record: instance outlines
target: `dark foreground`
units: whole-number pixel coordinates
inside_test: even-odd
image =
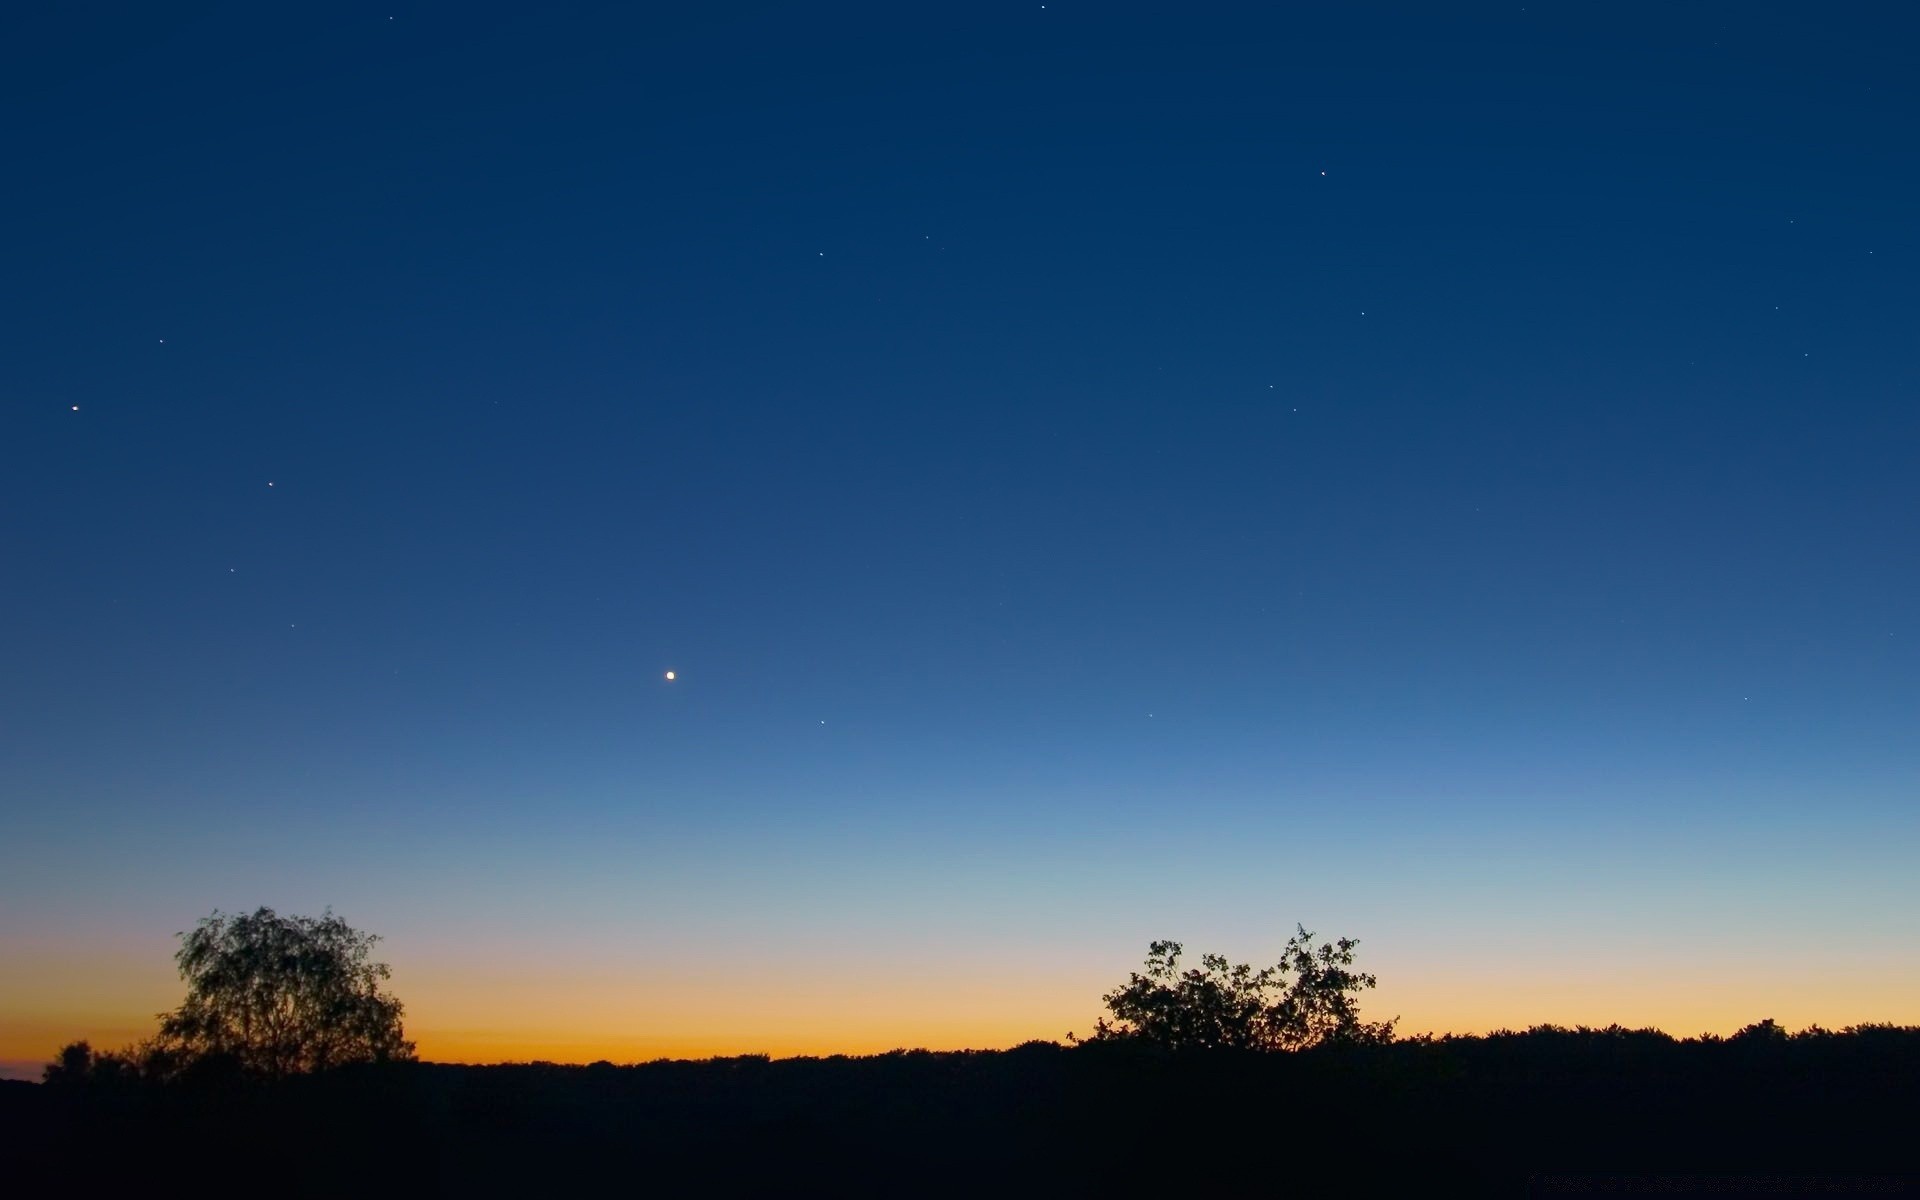
[[[1166,1055],[1115,1046],[768,1061],[753,1058],[611,1067],[409,1065],[350,1070],[269,1087],[210,1077],[185,1085],[0,1086],[9,1177],[64,1194],[271,1195],[1099,1195],[1358,1196],[1627,1194],[1920,1196],[1920,1029],[1880,1027],[1844,1034],[1696,1042],[1621,1031],[1553,1031],[1280,1056]]]

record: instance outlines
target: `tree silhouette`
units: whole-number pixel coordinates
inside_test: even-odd
[[[95,1051],[87,1040],[77,1040],[61,1048],[55,1060],[44,1067],[41,1080],[52,1089],[63,1091],[77,1091],[82,1089],[109,1090],[139,1084],[147,1050],[143,1046],[126,1051]]]
[[[1776,1024],[1772,1018],[1767,1018],[1741,1028],[1728,1038],[1730,1042],[1753,1045],[1775,1045],[1787,1043],[1790,1036],[1787,1030]],[[1807,1032],[1811,1033],[1819,1028],[1816,1026]]]
[[[43,1068],[42,1081],[49,1086],[59,1088],[74,1088],[86,1085],[91,1078],[95,1055],[89,1042],[84,1039],[67,1044],[61,1049],[56,1059]]]
[[[1256,969],[1248,964],[1231,964],[1220,954],[1203,955],[1200,969],[1179,970],[1182,944],[1170,941],[1151,942],[1144,973],[1132,973],[1128,983],[1102,998],[1114,1021],[1100,1020],[1090,1041],[1133,1040],[1172,1049],[1231,1049],[1298,1050],[1331,1043],[1380,1043],[1392,1040],[1394,1020],[1370,1024],[1360,1020],[1355,992],[1376,986],[1374,975],[1350,971],[1357,939],[1344,939],[1312,948],[1312,934],[1299,925],[1277,965]]]
[[[179,1070],[223,1058],[249,1073],[274,1078],[352,1063],[412,1059],[415,1047],[403,1037],[400,1002],[379,989],[390,968],[369,958],[377,937],[357,931],[329,911],[319,918],[281,916],[265,906],[245,916],[214,913],[185,935],[176,958],[189,992],[180,1009],[163,1015],[154,1055]]]

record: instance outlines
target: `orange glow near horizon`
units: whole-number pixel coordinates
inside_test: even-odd
[[[1112,980],[1016,975],[987,979],[961,974],[898,980],[834,978],[795,979],[745,972],[636,979],[612,974],[508,978],[470,971],[396,973],[394,991],[407,1003],[407,1027],[426,1060],[466,1063],[530,1061],[621,1063],[762,1053],[777,1057],[874,1054],[900,1048],[993,1049],[1091,1031],[1101,994],[1129,969],[1123,966]],[[1780,979],[1770,963],[1708,969],[1568,973],[1544,964],[1533,970],[1472,975],[1374,965],[1383,978],[1400,982],[1366,994],[1362,1011],[1375,1019],[1398,1015],[1400,1033],[1483,1033],[1540,1024],[1657,1027],[1677,1036],[1725,1034],[1767,1016],[1792,1029],[1920,1019],[1920,966],[1896,964],[1861,969],[1849,977]],[[110,964],[43,963],[0,984],[0,1060],[18,1077],[76,1038],[112,1049],[152,1033],[156,1014],[178,1003],[180,986],[168,963],[126,961]]]

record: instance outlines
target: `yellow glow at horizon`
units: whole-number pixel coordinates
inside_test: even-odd
[[[513,972],[444,963],[396,971],[391,990],[406,1003],[406,1025],[423,1058],[451,1062],[645,1060],[763,1053],[778,1056],[877,1053],[900,1048],[989,1049],[1089,1032],[1100,1011],[1099,999],[1133,964],[1118,964],[1111,979],[1048,974],[1038,969],[993,973],[960,964],[936,974],[833,973],[803,978],[775,968],[667,966],[645,974],[629,970]],[[1374,1020],[1398,1015],[1400,1033],[1476,1033],[1541,1024],[1658,1027],[1676,1036],[1730,1032],[1768,1016],[1790,1029],[1884,1021],[1920,1024],[1920,964],[1887,961],[1835,974],[1782,978],[1772,963],[1758,960],[1675,969],[1672,965],[1575,972],[1544,967],[1480,972],[1377,966],[1390,983],[1364,995],[1363,1013]],[[0,975],[0,1061],[43,1064],[67,1041],[84,1038],[100,1048],[120,1047],[153,1033],[156,1014],[179,1003],[180,985],[170,962],[143,957],[89,962],[52,955]]]

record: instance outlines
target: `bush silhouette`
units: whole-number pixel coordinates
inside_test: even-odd
[[[1200,969],[1179,970],[1182,944],[1170,941],[1151,942],[1144,974],[1132,973],[1128,983],[1102,998],[1114,1020],[1100,1019],[1091,1041],[1134,1041],[1172,1050],[1203,1049],[1302,1050],[1325,1044],[1377,1044],[1392,1041],[1394,1021],[1367,1023],[1360,1019],[1355,993],[1377,985],[1374,975],[1350,971],[1357,940],[1344,938],[1312,948],[1312,933],[1297,925],[1277,965],[1256,969],[1248,964],[1230,964],[1220,954],[1203,955]]]
[[[357,1063],[412,1059],[415,1047],[403,1037],[400,1002],[379,988],[390,972],[386,964],[369,960],[376,937],[355,930],[329,911],[319,918],[279,915],[265,906],[250,914],[231,916],[216,912],[184,935],[176,959],[189,991],[181,1008],[161,1016],[161,1031],[144,1056],[150,1072],[165,1075],[203,1070],[226,1061],[249,1075],[275,1078]]]

